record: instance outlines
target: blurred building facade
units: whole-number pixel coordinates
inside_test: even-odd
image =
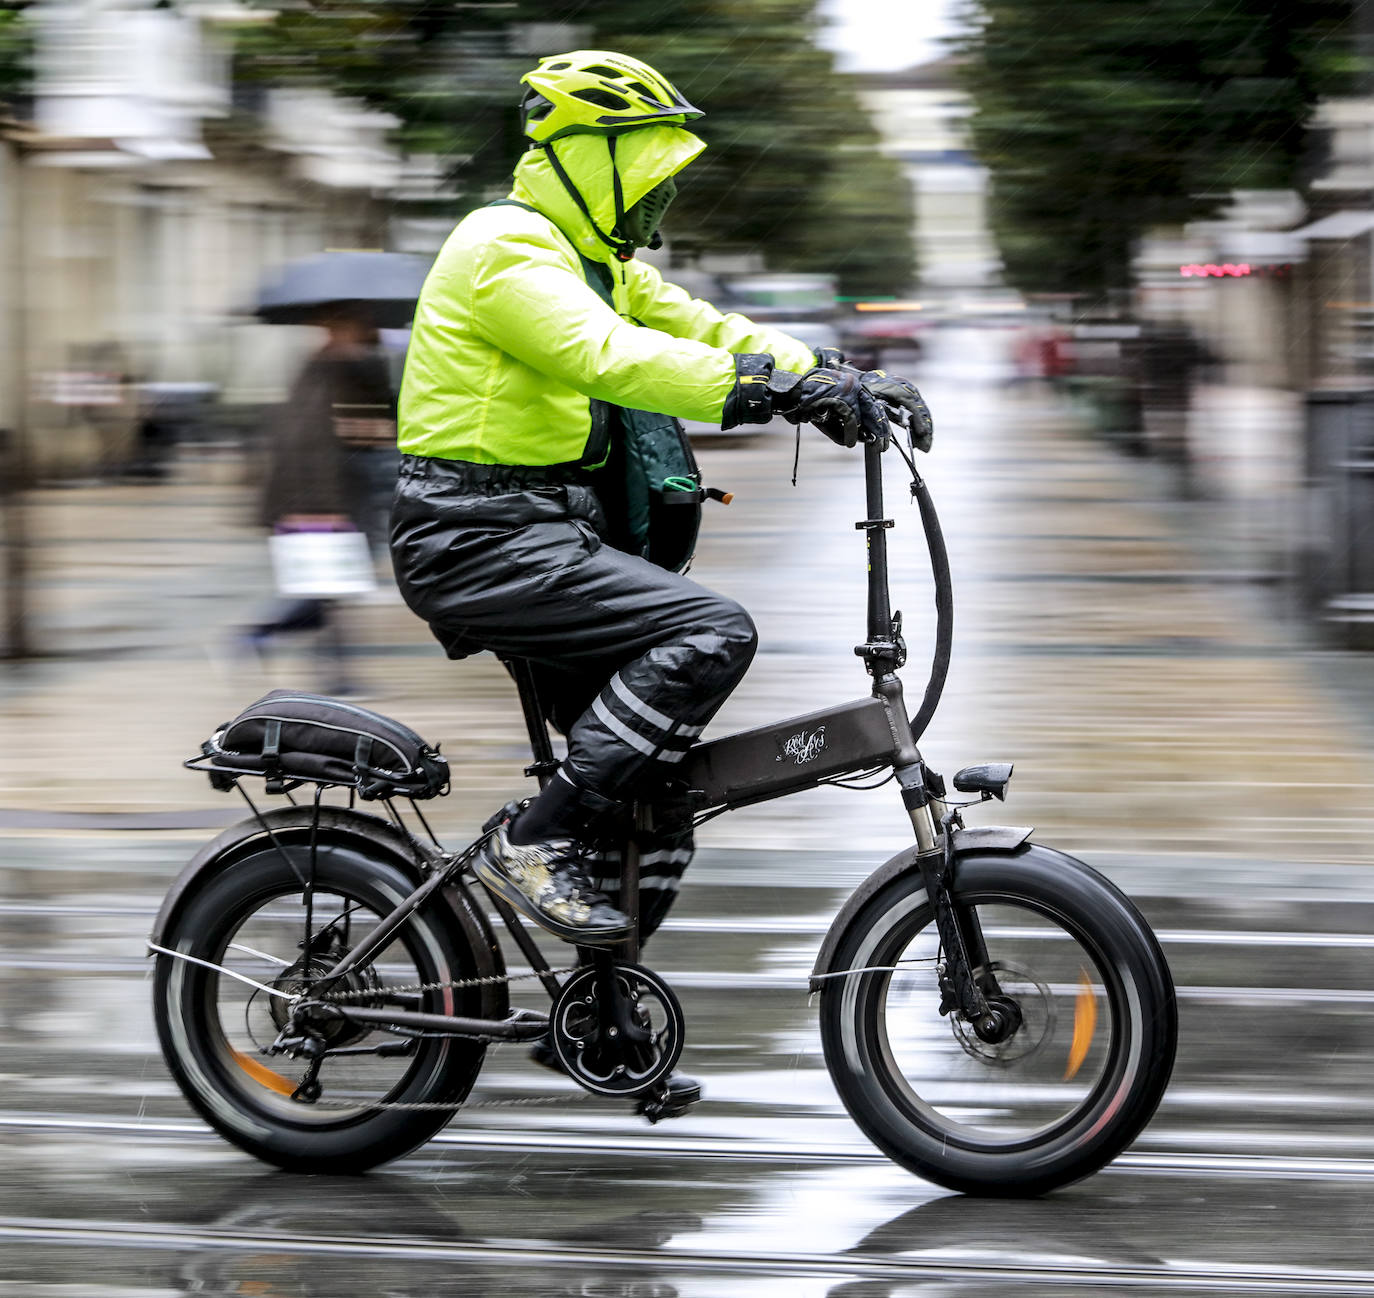
[[[899,160],[914,192],[914,232],[922,290],[947,301],[978,297],[1000,284],[1001,262],[987,223],[988,173],[972,153],[967,124],[973,105],[958,83],[956,59],[952,56],[896,72],[862,75],[860,97],[882,135],[885,151]]]
[[[1211,498],[1232,508],[1233,528],[1253,569],[1281,582],[1325,638],[1351,647],[1374,648],[1374,94],[1323,101],[1312,125],[1304,192],[1237,192],[1219,218],[1157,233],[1141,248],[1138,264],[1141,312],[1148,319],[1185,323],[1225,362],[1226,388],[1213,391],[1192,419],[1193,456]]]
[[[258,403],[279,399],[304,343],[243,318],[265,271],[290,258],[330,247],[383,247],[390,205],[382,197],[400,176],[401,162],[385,142],[394,120],[317,90],[272,92],[248,114],[236,114],[226,49],[217,25],[235,17],[233,5],[182,5],[178,10],[110,0],[44,0],[36,17],[37,47],[32,121],[8,123],[0,166],[0,219],[10,253],[0,265],[0,298],[11,306],[7,423],[27,425],[30,464],[40,474],[111,462],[128,439],[138,408],[134,381],[210,385],[232,402]]]

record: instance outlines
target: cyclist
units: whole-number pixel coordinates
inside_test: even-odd
[[[439,254],[420,297],[400,396],[399,443],[404,455],[393,517],[392,548],[400,591],[454,659],[483,650],[528,660],[567,744],[567,759],[536,798],[500,816],[474,865],[482,881],[550,933],[585,946],[610,945],[628,936],[629,921],[595,885],[588,868],[597,827],[629,800],[660,788],[748,668],[756,646],[755,628],[742,606],[607,542],[617,532],[598,479],[617,435],[619,410],[641,409],[733,427],[781,415],[795,423],[808,421],[845,446],[887,430],[879,398],[908,408],[928,446],[930,417],[914,386],[873,372],[861,374],[779,332],[692,299],[635,256],[637,248],[659,246],[658,226],[676,191],[674,177],[706,148],[686,125],[702,116],[664,77],[636,59],[602,50],[548,57],[524,77],[523,130],[532,145],[518,162],[509,199],[474,211],[458,224]]]

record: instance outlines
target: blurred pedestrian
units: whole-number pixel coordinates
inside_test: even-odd
[[[1179,494],[1187,497],[1195,494],[1196,485],[1188,426],[1194,390],[1200,368],[1216,363],[1216,358],[1184,322],[1156,322],[1143,326],[1140,350],[1140,381],[1147,433],[1146,446],[1176,471]]]
[[[277,536],[306,532],[361,533],[382,544],[377,505],[378,481],[389,473],[394,484],[395,407],[387,359],[379,348],[377,331],[363,311],[343,302],[321,312],[317,322],[328,330],[327,342],[307,360],[269,430],[260,519]],[[260,657],[276,635],[314,630],[324,693],[351,693],[354,687],[346,668],[346,644],[333,599],[324,593],[284,596],[242,634],[245,645]],[[321,591],[332,583],[330,574],[320,574]]]

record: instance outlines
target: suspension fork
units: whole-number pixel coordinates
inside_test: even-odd
[[[944,805],[932,795],[924,765],[919,761],[896,771],[917,843],[919,864],[927,895],[933,910],[943,956],[937,968],[941,997],[940,1014],[956,1011],[980,1033],[1000,1034],[1002,1024],[987,999],[1003,995],[995,978],[977,914],[971,906],[959,906],[951,895],[954,870],[953,831],[956,815],[953,811],[936,820],[936,810]]]

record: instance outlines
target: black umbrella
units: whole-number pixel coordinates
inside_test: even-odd
[[[287,264],[263,285],[253,314],[269,324],[313,324],[327,308],[347,306],[379,328],[400,328],[409,323],[431,262],[428,258],[408,254],[377,252],[326,252]]]

